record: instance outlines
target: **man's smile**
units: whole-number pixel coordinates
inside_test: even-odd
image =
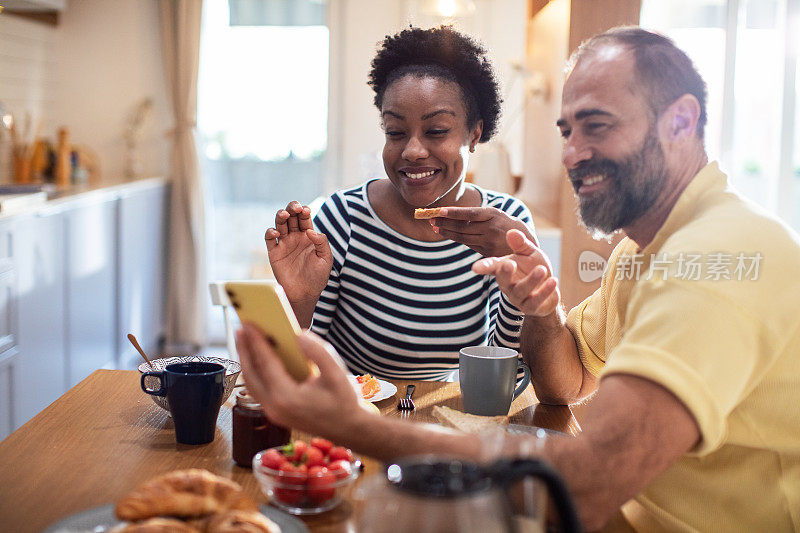
[[[607,181],[607,176],[604,174],[593,175],[583,178],[571,179],[573,187],[578,194],[587,194],[595,191],[601,188],[602,184]]]

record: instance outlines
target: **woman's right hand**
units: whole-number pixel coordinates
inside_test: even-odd
[[[302,206],[298,201],[292,201],[283,209],[276,212],[275,227],[266,229],[265,238],[270,264],[276,280],[281,284],[299,319],[302,318],[298,308],[311,305],[311,313],[327,283],[333,263],[333,256],[326,235],[314,231],[309,206]],[[308,328],[308,324],[302,324],[306,320],[301,320],[301,325]]]

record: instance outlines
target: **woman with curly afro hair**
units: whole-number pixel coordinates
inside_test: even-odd
[[[393,378],[447,380],[458,367],[458,351],[465,346],[490,344],[518,349],[522,314],[503,297],[493,277],[474,274],[470,267],[477,259],[511,253],[504,236],[509,229],[518,229],[534,239],[530,212],[519,200],[502,193],[485,190],[465,182],[468,159],[478,143],[488,141],[497,130],[501,101],[497,82],[484,47],[448,26],[426,29],[411,27],[383,40],[372,62],[369,81],[385,135],[383,159],[386,176],[334,193],[312,221],[309,208],[294,201],[276,214],[275,228],[268,228],[265,237],[273,274],[284,289],[302,326],[309,327],[331,343],[354,373]],[[440,208],[433,218],[415,218],[416,208]]]

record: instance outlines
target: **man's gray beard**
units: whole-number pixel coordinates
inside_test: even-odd
[[[622,162],[614,162],[618,170],[612,175],[608,175],[604,178],[616,182],[609,184],[603,194],[584,198],[577,196],[579,203],[578,210],[581,222],[595,240],[606,240],[612,238],[614,233],[627,226],[646,213],[653,205],[665,186],[666,176],[664,156],[654,130],[651,130],[643,142],[642,148],[636,153]]]
[[[620,230],[616,229],[605,229],[609,226],[606,224],[602,225],[604,220],[608,220],[607,216],[610,217],[610,213],[598,213],[592,210],[592,207],[587,207],[578,197],[579,204],[576,208],[576,212],[580,225],[582,225],[593,240],[600,241],[604,240],[611,241],[615,235]],[[598,209],[602,209],[601,205]]]

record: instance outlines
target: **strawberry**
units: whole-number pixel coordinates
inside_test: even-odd
[[[344,479],[350,476],[352,471],[352,467],[351,463],[345,460],[336,460],[327,465],[328,470],[338,479]]]
[[[333,447],[333,443],[327,439],[319,438],[313,438],[310,442],[311,446],[321,451],[324,455],[328,455],[330,451]]]
[[[349,462],[353,462],[354,458],[351,451],[349,449],[339,446],[333,447],[328,455],[329,460],[332,462],[338,460],[345,460]]]
[[[304,463],[309,469],[315,466],[325,466],[326,464],[325,457],[322,451],[317,448],[313,447],[308,447],[305,453],[305,461]]]
[[[328,471],[327,467],[321,466],[314,466],[309,469],[308,473],[307,490],[309,499],[315,503],[319,504],[323,503],[333,497],[335,492],[335,485],[336,478],[334,474]]]
[[[274,470],[278,470],[280,466],[285,460],[283,456],[278,450],[274,449],[269,449],[262,454],[261,462],[264,467]]]
[[[277,486],[274,490],[274,495],[276,499],[286,504],[291,505],[297,505],[302,501],[303,497],[303,489],[293,489],[277,488]]]
[[[302,462],[302,458],[308,447],[308,446],[304,441],[300,440],[296,440],[286,445],[282,448],[283,455],[290,461],[296,463]]]
[[[285,459],[278,469],[278,474],[275,479],[275,485],[274,494],[277,499],[286,504],[295,505],[301,502],[304,496],[307,477],[307,469],[305,465],[297,466]]]
[[[291,461],[284,460],[278,468],[278,481],[283,484],[290,485],[296,485],[301,486],[306,483],[307,473],[307,467],[304,465],[295,466]]]
[[[294,454],[291,460],[296,463],[302,462],[302,458],[306,451],[308,446],[304,441],[300,440],[295,440],[293,444],[294,450]]]

